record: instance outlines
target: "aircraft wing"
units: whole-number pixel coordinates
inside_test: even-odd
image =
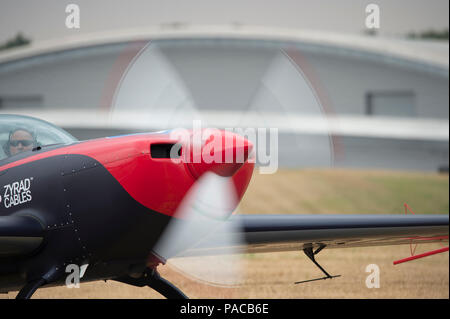
[[[23,256],[33,252],[35,250],[42,244],[44,236],[44,229],[40,222],[36,218],[26,215],[28,216],[0,216],[0,258],[5,258]]]
[[[241,238],[234,242],[233,252],[244,253],[274,252],[283,251],[297,251],[309,248],[333,248],[356,247],[439,242],[448,242],[449,228],[449,215],[444,215],[233,215],[225,228],[232,229],[236,238]],[[208,237],[179,256],[215,255],[229,252],[229,234],[218,228]]]

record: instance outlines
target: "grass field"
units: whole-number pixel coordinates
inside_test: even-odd
[[[182,276],[168,266],[159,267],[160,273],[179,287],[191,298],[449,298],[449,255],[445,253],[394,266],[393,261],[410,255],[410,246],[405,245],[381,247],[333,249],[323,250],[316,259],[332,274],[339,274],[343,277],[323,281],[294,285],[295,281],[321,277],[321,272],[300,252],[273,253],[254,255],[244,255],[242,261],[248,284],[237,288],[223,288],[206,285]],[[342,213],[349,214],[404,214],[403,204],[407,203],[416,214],[449,214],[449,179],[447,175],[416,173],[340,170],[281,170],[275,175],[260,175],[256,173],[240,206],[240,213],[247,214],[326,214]],[[65,287],[39,289],[33,298],[162,298],[159,294],[148,288],[138,288],[111,281],[80,284],[80,289],[69,289]],[[366,278],[369,274],[365,271],[368,264],[378,264],[380,271],[380,288],[367,288],[365,284]],[[425,244],[417,248],[416,253],[441,248],[442,244]],[[9,293],[7,297],[15,297],[16,293]]]

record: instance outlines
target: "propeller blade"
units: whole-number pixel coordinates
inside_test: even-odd
[[[167,227],[154,249],[155,254],[165,260],[181,254],[185,251],[197,244],[218,228],[224,225],[236,207],[237,201],[233,183],[231,179],[226,177],[222,177],[210,172],[205,172],[186,194],[175,214],[173,219]]]

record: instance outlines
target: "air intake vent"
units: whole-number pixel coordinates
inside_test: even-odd
[[[172,158],[179,158],[181,155],[181,144],[169,144],[163,143],[165,144],[153,144],[150,146],[151,150],[151,157],[154,158],[165,158],[170,159],[171,157],[171,151],[173,147],[173,149],[172,153],[175,154]]]

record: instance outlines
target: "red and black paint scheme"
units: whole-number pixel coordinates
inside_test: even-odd
[[[24,153],[0,166],[0,186],[12,194],[3,195],[0,211],[3,246],[0,257],[0,289],[4,291],[15,290],[27,284],[44,278],[46,284],[64,284],[64,270],[67,264],[90,264],[85,280],[116,278],[134,273],[141,273],[147,268],[154,269],[160,261],[152,255],[152,249],[186,193],[203,172],[212,170],[219,174],[232,177],[239,200],[243,196],[251,177],[254,164],[247,160],[237,165],[230,163],[219,165],[203,163],[187,163],[182,159],[176,164],[170,157],[170,148],[177,146],[180,154],[189,147],[170,137],[169,132],[112,137],[43,148]],[[232,133],[222,131],[223,138],[242,138]],[[251,148],[251,144],[245,140],[245,147]]]
[[[110,279],[138,286],[149,286],[170,298],[186,298],[181,291],[158,275],[156,268],[163,260],[155,256],[153,249],[171,220],[186,193],[204,173],[209,172],[232,179],[237,196],[236,206],[243,196],[249,184],[254,168],[252,153],[253,145],[242,137],[227,131],[219,131],[223,140],[232,140],[234,155],[239,149],[245,154],[243,162],[213,163],[186,161],[184,156],[195,149],[182,140],[172,138],[169,132],[139,134],[96,139],[82,142],[74,141],[53,145],[37,145],[31,150],[0,160],[0,292],[19,291],[18,298],[29,298],[41,286],[64,285],[67,274],[65,270],[68,264],[89,265],[82,279],[86,281]],[[324,248],[420,243],[422,238],[429,238],[428,242],[448,242],[448,215],[381,216],[377,215],[250,215],[235,215],[230,219],[240,227],[245,239],[242,245],[242,252],[259,252],[301,250],[327,275],[323,279],[333,278],[315,260],[314,256]],[[188,251],[184,255],[206,255],[219,252],[223,248],[217,242],[212,246],[207,244]],[[177,146],[178,161],[172,161],[170,150]],[[211,141],[207,139],[201,147],[205,147]],[[225,148],[214,151],[226,152]]]

